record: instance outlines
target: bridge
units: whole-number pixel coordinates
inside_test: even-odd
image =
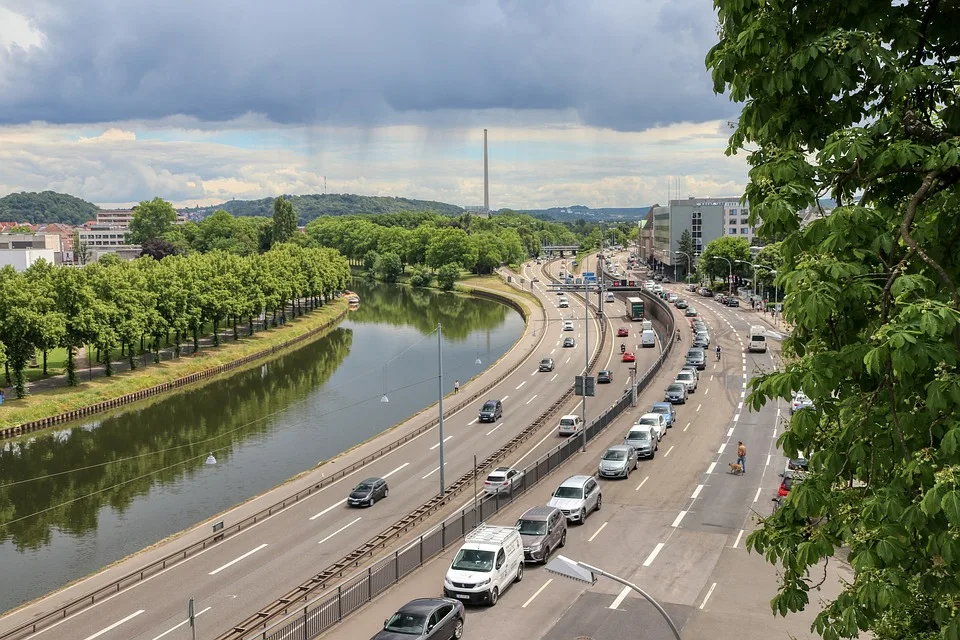
[[[558,252],[560,257],[564,257],[565,253],[568,252],[575,255],[580,248],[580,245],[561,246],[563,245],[541,245],[541,250],[549,255],[553,255]]]

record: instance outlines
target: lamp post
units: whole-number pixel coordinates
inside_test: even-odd
[[[636,585],[620,577],[593,566],[577,560],[568,558],[562,555],[558,555],[545,567],[548,572],[591,585],[595,584],[597,575],[605,577],[626,586],[641,596],[655,608],[668,624],[676,640],[682,640],[679,630],[668,614],[658,601]]]
[[[585,304],[584,319],[585,351],[585,366],[583,374],[584,378],[584,393],[582,401],[582,432],[581,451],[585,453],[587,444],[586,433],[586,378],[589,372],[589,285],[584,278]]]
[[[775,278],[777,274],[777,271],[771,268],[764,265],[758,264],[754,264],[754,274],[756,273],[755,270],[756,268],[767,269]],[[773,286],[775,294],[775,305],[774,309],[777,310],[778,300],[778,290],[774,282]],[[780,316],[775,316],[775,321],[779,321],[776,319]],[[756,277],[756,275],[753,276]]]
[[[733,264],[731,260],[722,256],[709,256],[709,258],[720,259],[726,261],[728,264],[729,269],[728,274],[728,294],[732,297],[732,264]]]
[[[444,442],[443,419],[443,400],[444,392],[442,362],[442,324],[438,323],[437,327],[438,343],[438,380],[439,402],[439,459],[440,495],[443,495],[445,488],[444,465]]]
[[[674,255],[682,255],[686,257],[688,262],[688,274],[686,280],[689,285],[689,280],[692,273],[694,264],[692,257],[689,253],[677,250],[678,251],[674,251]]]

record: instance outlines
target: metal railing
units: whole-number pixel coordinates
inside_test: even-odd
[[[523,469],[522,480],[512,493],[490,495],[474,506],[463,509],[400,550],[380,559],[318,598],[303,605],[299,611],[263,630],[230,635],[234,640],[312,640],[335,625],[458,541],[469,531],[514,502],[568,459],[580,450],[580,437],[571,437]],[[629,387],[624,394],[586,427],[586,440],[591,441],[597,437],[631,405],[631,391]],[[667,339],[674,334],[676,327],[674,315],[665,302],[646,293],[640,293],[649,300],[651,314],[666,330]],[[674,340],[663,339],[665,347],[657,359],[636,382],[638,392],[646,387],[658,372],[673,349]],[[471,472],[466,476],[472,481],[475,475]]]

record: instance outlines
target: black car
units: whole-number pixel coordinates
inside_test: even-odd
[[[461,638],[463,634],[465,615],[463,603],[447,598],[421,598],[410,601],[384,622],[384,628],[371,640],[448,640]]]
[[[600,384],[603,383],[613,383],[613,372],[609,370],[600,370],[597,374],[596,379],[596,383]]]
[[[553,358],[542,358],[539,364],[538,370],[541,372],[546,372],[553,371],[555,367],[555,363]]]
[[[484,404],[479,413],[478,418],[480,422],[494,422],[502,417],[502,404],[500,400],[487,400]]]
[[[680,299],[675,302],[675,307],[682,310],[688,308],[688,304],[685,300],[681,299]]]
[[[373,506],[378,499],[387,498],[389,491],[386,480],[382,478],[369,478],[362,481],[355,487],[349,495],[347,501],[349,506]]]
[[[565,337],[562,346],[566,348],[573,347],[575,346],[575,341],[573,337]]]
[[[740,306],[738,298],[730,296],[726,298],[725,303],[726,307],[738,307]]]

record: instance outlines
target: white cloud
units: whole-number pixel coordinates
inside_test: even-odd
[[[18,47],[25,50],[34,47],[42,47],[44,38],[42,33],[23,15],[0,5],[0,48],[8,50]]]

